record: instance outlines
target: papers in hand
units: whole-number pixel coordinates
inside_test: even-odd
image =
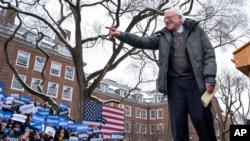
[[[218,81],[215,85],[214,90],[212,93],[208,93],[207,91],[204,92],[201,98],[201,100],[203,104],[204,107],[207,107],[211,101],[219,87]]]

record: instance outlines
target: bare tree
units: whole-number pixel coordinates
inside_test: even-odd
[[[80,96],[79,105],[80,116],[78,121],[82,121],[83,102],[90,99],[97,100],[96,98],[91,96],[91,94],[108,72],[114,69],[127,58],[138,58],[153,61],[157,67],[158,64],[157,51],[146,51],[132,48],[109,37],[104,27],[108,24],[114,27],[123,29],[127,32],[132,32],[141,36],[148,36],[163,27],[162,20],[162,16],[165,10],[173,6],[177,6],[181,8],[185,15],[189,15],[195,17],[204,24],[204,28],[209,34],[211,39],[216,43],[215,47],[224,46],[228,44],[232,44],[249,34],[249,29],[242,31],[240,35],[234,38],[230,38],[234,31],[241,27],[244,21],[237,16],[241,16],[240,11],[235,10],[235,14],[224,16],[228,11],[236,6],[241,1],[236,2],[231,0],[217,1],[216,5],[208,5],[203,2],[198,0],[177,1],[171,0],[154,1],[150,0],[98,0],[92,1],[70,0],[57,0],[52,1],[46,0],[35,0],[31,1],[17,0],[0,0],[0,7],[4,9],[10,9],[17,13],[17,26],[5,44],[5,55],[8,62],[9,66],[23,87],[30,93],[40,97],[44,100],[49,102],[55,110],[58,110],[57,103],[43,92],[41,88],[39,92],[33,90],[26,84],[21,79],[16,68],[11,63],[8,58],[8,53],[7,49],[9,44],[15,36],[15,35],[21,27],[25,27],[37,33],[40,37],[36,44],[37,48],[47,56],[47,61],[49,57],[43,49],[39,46],[39,42],[44,38],[44,33],[52,35],[55,34],[63,45],[64,44],[70,52],[76,69],[76,73]],[[111,52],[109,58],[102,68],[94,71],[87,76],[84,67],[84,61],[86,56],[84,52],[87,48],[98,47],[102,45],[108,47]],[[95,17],[90,27],[89,20],[85,20],[90,9],[94,12],[101,11],[106,15],[102,15]],[[67,31],[65,30],[68,24],[71,24],[73,44],[66,38]],[[47,78],[42,71],[43,81]],[[120,24],[126,20],[126,24]],[[198,12],[199,16],[193,14]],[[52,8],[51,5],[56,6]]]
[[[223,112],[222,116],[215,116],[215,120],[219,123],[219,125],[222,135],[222,140],[225,141],[227,135],[229,135],[229,129],[230,125],[244,124],[245,120],[247,119],[247,115],[249,115],[249,109],[250,111],[249,104],[250,95],[249,86],[249,79],[238,71],[227,68],[226,68],[222,70],[222,71],[218,76],[218,81],[220,84],[220,86],[216,97],[219,101],[220,104],[223,109]]]

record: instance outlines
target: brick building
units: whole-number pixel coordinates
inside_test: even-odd
[[[108,103],[110,105],[124,109],[125,141],[166,141],[170,134],[169,117],[167,103],[167,99],[164,99],[162,94],[154,90],[150,92],[144,92],[140,90],[136,90],[128,96],[128,98],[124,100],[120,104]],[[76,79],[74,66],[69,51],[59,41],[46,37],[39,45],[51,56],[47,62],[47,68],[45,71],[46,81],[45,81],[42,89],[46,94],[54,99],[58,103],[63,102],[69,105],[70,116],[76,119],[79,115],[78,109],[79,105],[78,102],[79,97],[78,86]],[[38,36],[31,32],[24,29],[22,29],[13,40],[8,47],[8,54],[10,61],[16,68],[21,77],[26,83],[30,87],[34,90],[36,90],[38,84],[42,81],[41,73],[46,61],[46,56],[36,48],[35,44]],[[26,95],[30,96],[32,100],[36,100],[43,105],[45,102],[38,97],[31,94],[21,86],[6,62],[4,51],[4,43],[10,35],[9,31],[15,27],[14,20],[15,16],[9,11],[2,11],[0,21],[0,86],[3,87],[3,92],[9,95],[14,94],[18,94],[19,96]],[[117,82],[108,79],[104,79],[92,94],[104,100],[113,98],[116,99],[120,99],[128,94],[127,92],[130,88]],[[190,140],[197,141],[198,139],[192,124],[190,124]],[[215,113],[222,115],[218,104],[216,104]],[[219,141],[220,134],[218,127],[216,129]],[[11,18],[6,18],[9,14]],[[146,99],[145,95],[150,95]]]

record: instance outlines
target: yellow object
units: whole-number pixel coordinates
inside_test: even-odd
[[[208,93],[207,91],[204,92],[201,98],[201,100],[203,104],[204,108],[205,106],[206,108],[211,101],[219,87],[218,81],[215,85],[214,91],[212,93]]]

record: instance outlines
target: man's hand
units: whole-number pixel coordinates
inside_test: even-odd
[[[120,31],[119,31],[115,28],[111,27],[107,27],[105,28],[109,29],[109,35],[112,37],[119,37],[120,35]]]
[[[211,94],[214,90],[215,85],[214,84],[206,83],[206,91]]]

